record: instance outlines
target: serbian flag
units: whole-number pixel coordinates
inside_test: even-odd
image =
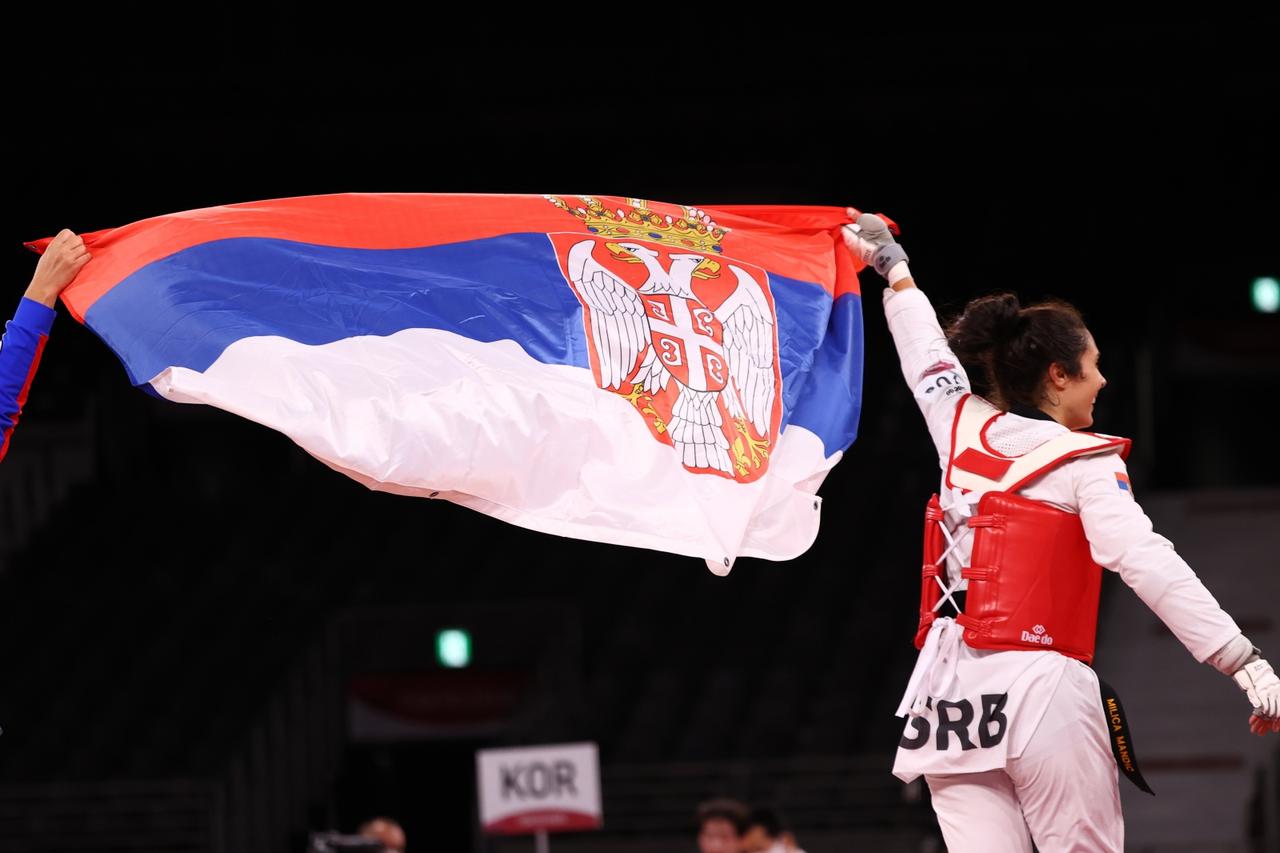
[[[619,197],[512,195],[342,194],[236,204],[172,214],[82,236],[94,257],[63,296],[68,308],[120,357],[132,382],[174,402],[214,405],[280,431],[322,462],[373,489],[452,501],[521,526],[549,533],[697,556],[723,574],[740,555],[787,560],[805,551],[818,532],[821,503],[814,492],[856,435],[861,396],[862,316],[854,260],[838,231],[857,211],[831,207],[743,206],[700,208]]]

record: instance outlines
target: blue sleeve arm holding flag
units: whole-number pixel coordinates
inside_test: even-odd
[[[55,310],[28,298],[23,298],[13,319],[6,324],[4,334],[0,341],[0,461],[6,456],[10,439],[24,404],[51,326],[56,314]]]

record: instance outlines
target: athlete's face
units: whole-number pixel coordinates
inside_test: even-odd
[[[1094,407],[1098,394],[1107,383],[1099,368],[1100,354],[1092,335],[1086,332],[1087,344],[1080,361],[1081,376],[1069,376],[1056,365],[1050,368],[1050,394],[1056,394],[1059,401],[1059,411],[1056,418],[1071,430],[1083,429],[1092,425]]]

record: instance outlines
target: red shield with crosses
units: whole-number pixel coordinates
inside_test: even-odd
[[[712,311],[696,299],[668,294],[642,294],[652,345],[665,366],[679,383],[697,391],[719,391],[726,387],[728,375],[723,349],[723,328]]]
[[[672,447],[686,469],[749,483],[764,475],[779,432],[781,417],[781,384],[775,310],[765,270],[700,246],[675,245],[657,235],[598,236],[575,231],[548,234],[566,281],[582,305],[584,331],[593,375],[600,389],[626,398],[657,440]]]

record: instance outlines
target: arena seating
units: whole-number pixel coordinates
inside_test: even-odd
[[[745,559],[727,579],[715,578],[697,561],[531,534],[449,505],[371,493],[319,465],[279,436],[220,412],[144,400],[127,422],[99,427],[93,476],[69,475],[2,564],[0,637],[8,677],[0,705],[0,838],[35,840],[56,824],[68,833],[58,849],[91,849],[100,827],[128,823],[135,839],[156,838],[155,849],[184,849],[171,831],[178,820],[193,851],[217,837],[241,851],[266,850],[335,815],[333,780],[341,768],[342,708],[332,706],[336,665],[324,648],[326,629],[352,608],[533,601],[561,601],[579,619],[581,689],[564,699],[555,726],[532,722],[505,737],[525,743],[571,736],[601,744],[611,836],[622,847],[637,837],[686,832],[695,802],[750,778],[740,795],[774,798],[812,832],[923,831],[928,808],[902,800],[902,787],[887,773],[898,730],[891,713],[912,655],[919,502],[934,474],[918,446],[892,441],[910,404],[904,392],[892,392],[895,405],[864,421],[860,448],[827,484],[825,535],[804,557],[783,565]],[[859,467],[869,457],[901,460],[902,478],[873,488],[859,486]],[[35,459],[43,446],[32,428],[9,462]],[[67,824],[78,807],[88,818]]]

